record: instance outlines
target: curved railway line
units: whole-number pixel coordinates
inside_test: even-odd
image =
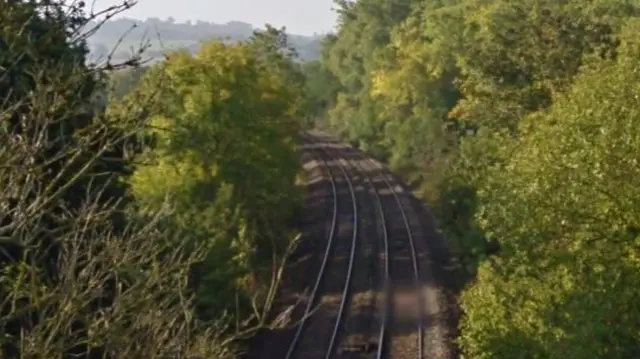
[[[399,357],[388,344],[388,333],[393,333],[393,324],[389,325],[389,316],[394,314],[390,313],[394,302],[394,278],[399,276],[394,269],[395,249],[389,245],[389,231],[387,223],[391,221],[391,217],[383,204],[380,194],[367,170],[363,169],[357,162],[354,166],[359,167],[370,187],[380,212],[380,222],[384,229],[382,234],[384,250],[383,255],[385,259],[384,265],[385,269],[383,278],[382,291],[385,297],[385,306],[380,310],[384,313],[381,320],[377,342],[379,343],[376,354],[376,359]],[[416,350],[415,355],[408,356],[404,355],[401,357],[411,357],[424,358],[423,347],[423,333],[424,329],[422,303],[420,296],[420,289],[421,285],[415,241],[405,208],[401,201],[395,186],[390,181],[382,168],[377,168],[373,178],[382,178],[383,189],[389,192],[399,211],[402,224],[406,233],[413,274],[414,290],[416,297],[416,314],[415,319],[417,335]],[[365,164],[373,167],[377,167],[374,161],[359,152],[356,157]]]
[[[416,304],[416,313],[415,320],[417,336],[416,351],[415,356],[420,359],[424,358],[423,347],[424,317],[421,294],[421,283],[419,269],[418,259],[413,231],[410,225],[405,207],[402,203],[394,185],[389,180],[384,172],[380,169],[378,173],[392,197],[400,213],[401,220],[405,230],[409,247],[409,253],[411,265],[413,271],[412,275]],[[390,297],[389,302],[392,306],[395,300],[393,292],[395,287],[395,283],[402,277],[402,273],[396,270],[398,265],[395,261],[397,253],[394,253],[395,249],[387,244],[388,262],[387,265],[388,271],[386,279],[388,288],[387,295]],[[393,324],[390,329],[386,323],[381,326],[381,337],[380,342],[386,343],[387,332],[394,332]],[[392,352],[385,355],[382,348],[391,352],[391,348],[387,349],[385,345],[381,345],[376,359],[380,359],[384,357],[396,358],[398,355]],[[360,155],[367,163],[374,165],[372,160]],[[375,197],[380,201],[379,191],[375,191]],[[382,218],[386,222],[390,215]]]
[[[309,298],[303,316],[298,325],[292,341],[289,345],[285,359],[293,358],[295,352],[300,342],[301,334],[312,315],[316,301],[316,297],[320,288],[323,283],[327,269],[327,265],[335,248],[336,235],[339,198],[337,194],[337,188],[335,176],[330,168],[327,164],[327,156],[321,148],[321,155],[317,156],[320,160],[329,170],[329,178],[332,188],[334,199],[333,217],[332,222],[331,229],[324,254],[321,266]],[[329,359],[333,354],[337,337],[348,298],[354,259],[357,247],[358,221],[358,215],[357,204],[352,184],[348,174],[343,166],[339,165],[341,171],[344,179],[348,186],[352,204],[353,221],[352,226],[352,236],[349,254],[349,261],[340,304],[338,310],[338,314],[332,329],[329,343],[326,349],[324,358]]]
[[[332,190],[333,202],[333,211],[331,223],[331,228],[326,247],[323,257],[319,272],[310,295],[302,318],[299,322],[296,328],[295,334],[288,347],[285,359],[289,359],[293,357],[294,352],[298,345],[302,331],[303,330],[316,302],[316,296],[319,288],[324,276],[324,272],[327,265],[328,260],[330,256],[337,222],[338,202],[337,190],[335,180],[332,173],[329,170],[328,174]],[[326,165],[326,161],[321,160],[322,163]]]
[[[420,274],[414,235],[403,204],[394,185],[387,177],[386,173],[370,159],[346,146],[342,146],[330,139],[317,136],[303,135],[303,142],[307,150],[317,153],[316,158],[327,170],[334,200],[331,228],[318,273],[302,316],[289,343],[285,359],[302,358],[321,358],[328,359],[341,357],[384,358],[424,358],[423,347],[424,318]],[[379,260],[371,265],[379,269],[378,282],[374,284],[374,301],[381,305],[368,307],[367,315],[379,318],[378,326],[368,339],[370,343],[336,354],[337,348],[350,333],[344,322],[361,320],[356,317],[350,318],[362,305],[352,299],[354,271],[359,271],[356,276],[360,281],[374,274],[361,272],[368,266],[361,265],[364,261],[360,248],[373,248],[370,261]],[[394,287],[401,279],[406,280],[409,269],[412,273],[413,293],[415,297],[415,330],[417,337],[413,354],[396,353],[398,345],[394,345],[394,306],[397,294]],[[358,200],[353,178],[364,179],[362,189],[366,186],[369,202],[373,204],[376,230],[371,237],[360,231],[362,220],[359,216],[359,205],[363,205],[365,198]],[[390,233],[389,226],[393,220],[388,210],[392,205],[397,207],[400,224],[404,226],[406,241],[400,246],[390,244],[390,239],[398,232]],[[324,306],[330,312],[335,310],[335,316],[315,311],[323,296],[341,287],[339,305]],[[350,202],[350,223],[341,223],[341,201]],[[385,206],[376,184],[382,185],[389,194],[388,199],[394,201],[394,205],[388,202]],[[347,196],[339,196],[339,184],[346,184]],[[346,237],[340,227],[346,227],[350,234],[348,246],[343,241]],[[400,260],[408,249],[411,267]],[[336,260],[348,250],[348,259],[344,263]],[[349,158],[346,164],[336,158]],[[337,155],[333,157],[328,151],[335,151]],[[337,170],[331,166],[330,162],[337,164]],[[356,260],[360,264],[354,268]],[[337,283],[340,275],[343,279]],[[344,201],[345,197],[351,200]]]

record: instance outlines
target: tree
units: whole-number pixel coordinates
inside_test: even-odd
[[[380,117],[384,119],[383,135],[390,153],[389,162],[393,168],[402,172],[413,182],[425,197],[432,201],[437,200],[438,184],[446,173],[446,168],[455,153],[456,139],[455,123],[448,118],[449,111],[457,104],[460,94],[453,82],[458,74],[452,49],[455,48],[455,41],[434,41],[437,34],[434,30],[449,9],[438,8],[433,4],[417,3],[408,17],[393,29],[387,51],[386,64],[375,72],[370,95],[381,103]],[[447,21],[453,22],[448,16]]]
[[[458,8],[466,19],[462,28],[442,27],[438,31],[443,37],[454,36],[453,30],[468,34],[456,48],[456,61],[460,71],[459,87],[463,90],[463,99],[454,111],[454,116],[464,122],[495,129],[515,130],[518,120],[527,114],[550,106],[553,95],[563,92],[571,83],[581,64],[584,55],[597,52],[604,57],[610,57],[616,44],[611,37],[615,30],[624,19],[635,14],[637,10],[623,2],[613,1],[590,1],[578,3],[566,1],[541,1],[534,0],[515,3],[503,1],[480,2],[476,1],[466,1]]]
[[[303,103],[305,100],[305,78],[300,66],[298,53],[291,43],[286,33],[286,28],[277,29],[267,24],[264,30],[256,30],[253,34],[245,43],[255,51],[264,70],[272,73],[279,78],[283,80],[293,93],[297,93],[301,95],[291,99],[300,101],[294,105],[298,112],[295,116],[304,117],[306,113]]]
[[[248,306],[247,283],[259,271],[266,254],[281,253],[290,237],[287,230],[298,197],[294,186],[298,167],[298,158],[295,149],[297,134],[300,125],[298,120],[299,92],[293,87],[284,58],[266,43],[251,42],[232,45],[215,42],[204,45],[196,56],[183,52],[172,53],[167,61],[150,69],[131,98],[140,93],[154,94],[154,109],[149,115],[152,127],[153,144],[140,159],[144,164],[138,167],[131,181],[135,198],[143,205],[157,208],[167,197],[174,210],[170,225],[186,232],[188,242],[207,245],[210,254],[199,266],[196,282],[203,315],[210,318],[219,316],[225,310],[232,310],[236,302],[236,294],[240,295],[241,313],[245,314]]]
[[[379,103],[370,97],[373,72],[384,66],[384,57],[392,28],[403,20],[409,13],[411,1],[366,0],[357,2],[337,1],[339,8],[339,29],[335,36],[326,42],[322,61],[340,83],[342,90],[338,93],[335,106],[328,112],[328,121],[333,130],[347,139],[358,143],[364,150],[371,150],[380,155],[387,155],[381,133],[384,123],[377,115],[380,111]]]
[[[308,117],[306,125],[313,127],[326,127],[325,116],[328,110],[335,105],[336,96],[341,88],[339,83],[330,71],[319,61],[315,61],[302,64],[302,71],[305,77],[306,111]]]
[[[636,95],[640,89],[636,60],[640,50],[637,21],[632,21],[622,34],[617,60],[592,59],[581,69],[569,91],[557,97],[548,112],[534,114],[521,121],[522,140],[501,150],[511,154],[506,164],[497,166],[490,171],[490,179],[482,190],[484,204],[479,218],[484,230],[500,241],[503,251],[500,257],[483,265],[478,280],[462,297],[467,316],[464,321],[462,343],[466,355],[476,358],[513,357],[526,353],[527,358],[549,357],[582,358],[587,356],[621,358],[637,357],[640,323],[640,312],[632,306],[637,300],[638,273],[640,266],[637,255],[640,248],[637,180],[640,169],[636,159],[640,146],[640,137],[633,130],[640,120]]]
[[[518,122],[528,114],[545,109],[552,104],[553,96],[566,90],[571,84],[585,56],[595,55],[605,58],[614,57],[617,45],[614,35],[623,22],[637,13],[636,7],[625,2],[593,1],[584,3],[534,1],[513,3],[500,1],[457,1],[426,3],[414,6],[412,13],[392,34],[388,64],[377,71],[371,93],[381,101],[389,119],[383,131],[390,147],[390,163],[415,182],[425,198],[437,206],[443,227],[465,256],[480,257],[494,249],[495,243],[487,243],[473,218],[477,206],[475,190],[487,179],[486,169],[504,159],[496,149],[517,138]]]

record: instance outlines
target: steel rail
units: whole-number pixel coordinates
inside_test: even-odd
[[[357,247],[358,229],[358,218],[357,203],[354,189],[351,180],[344,167],[340,162],[339,167],[348,185],[351,197],[353,212],[353,230],[349,262],[343,291],[340,305],[336,320],[329,344],[326,352],[325,359],[330,359],[333,354],[338,332],[340,327],[349,295],[349,291],[351,287],[351,280],[355,255]],[[320,150],[328,156],[328,154],[324,149]]]
[[[337,227],[338,201],[337,189],[335,177],[327,164],[325,157],[331,158],[325,150],[321,148],[315,149],[323,154],[323,156],[316,156],[327,168],[332,189],[332,193],[334,201],[331,228],[321,266],[302,318],[299,323],[296,331],[288,349],[285,359],[290,359],[293,355],[298,344],[303,330],[307,320],[309,318],[315,304],[318,291],[324,277],[330,255],[334,246],[335,232]],[[349,265],[345,281],[345,285],[339,310],[325,358],[329,358],[332,355],[338,330],[340,326],[344,310],[345,305],[349,292],[351,276],[356,247],[357,237],[357,224],[358,220],[355,193],[350,179],[342,165],[340,163],[339,167],[348,185],[351,196],[353,211],[353,234]],[[303,134],[303,138],[308,137]],[[310,141],[312,145],[314,141]]]
[[[290,359],[294,352],[300,339],[301,334],[303,329],[315,303],[315,299],[320,285],[324,276],[325,269],[333,246],[333,243],[337,221],[338,201],[337,190],[333,173],[329,170],[325,159],[320,156],[316,156],[325,166],[329,175],[329,180],[331,184],[333,200],[333,211],[330,234],[329,233],[327,244],[319,272],[315,282],[302,318],[299,323],[296,331],[288,349],[285,359]]]
[[[360,171],[363,175],[369,185],[370,191],[373,193],[376,205],[376,211],[380,221],[382,238],[384,262],[383,269],[383,277],[382,288],[384,295],[382,313],[382,318],[379,329],[378,336],[378,345],[376,353],[376,359],[382,359],[385,354],[387,327],[387,323],[389,314],[390,290],[392,284],[390,275],[389,264],[389,256],[388,231],[385,214],[380,196],[368,172],[362,168],[362,165],[356,164]],[[360,153],[360,157],[371,164],[373,162]],[[385,176],[380,170],[379,175]]]
[[[413,265],[414,277],[415,284],[418,295],[419,306],[418,321],[418,358],[423,359],[423,335],[424,327],[423,318],[422,297],[420,293],[420,279],[417,256],[415,246],[413,234],[406,213],[398,195],[393,186],[387,178],[382,169],[379,171],[384,181],[387,185],[393,195],[398,206],[406,229],[410,246]],[[371,159],[367,159],[369,162],[374,163]],[[381,356],[377,357],[381,359]]]
[[[384,278],[383,287],[385,295],[383,314],[379,330],[378,344],[376,359],[382,359],[385,355],[388,330],[389,311],[391,302],[392,277],[389,265],[390,253],[388,242],[388,230],[383,206],[379,195],[368,173],[361,170],[374,193],[377,211],[380,215],[383,232],[384,256]],[[330,341],[326,351],[325,359],[330,359],[333,354],[336,341],[351,287],[351,277],[356,249],[358,230],[357,204],[352,183],[343,165],[338,162],[338,166],[348,185],[353,207],[353,233],[349,263],[340,305]],[[414,280],[419,301],[418,330],[418,358],[423,359],[423,333],[424,329],[422,301],[420,291],[420,278],[415,241],[411,227],[409,223],[407,214],[398,194],[382,169],[377,170],[393,196],[398,207],[406,230],[410,247],[414,274]],[[334,175],[330,169],[328,170],[334,198],[334,207],[331,231],[321,267],[303,317],[299,325],[286,357],[286,359],[290,359],[300,338],[302,330],[315,302],[318,290],[324,275],[335,237],[335,231],[337,223],[337,212],[338,198]],[[335,160],[336,158],[332,156],[323,148],[316,148],[324,155],[319,157],[326,157]],[[375,165],[374,161],[364,155],[360,154],[361,158],[367,162]],[[320,158],[328,169],[326,158]]]
[[[392,280],[389,268],[389,260],[390,254],[388,242],[388,230],[386,224],[386,218],[380,197],[373,183],[369,174],[363,170],[361,165],[357,165],[361,170],[374,194],[377,209],[380,214],[380,218],[383,230],[384,258],[385,256],[384,266],[383,291],[385,296],[382,320],[380,324],[378,339],[378,345],[376,355],[376,359],[382,359],[385,355],[389,309],[390,300],[391,295],[390,290],[392,287]],[[413,234],[406,213],[398,195],[393,186],[387,178],[383,170],[379,169],[377,173],[383,180],[393,196],[399,208],[408,236],[411,251],[416,289],[418,292],[420,285],[418,263]],[[418,331],[418,358],[423,359],[423,334],[422,307],[419,308]],[[375,162],[364,155],[360,154],[360,158],[375,166]]]

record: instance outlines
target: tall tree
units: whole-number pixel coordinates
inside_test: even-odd
[[[226,309],[233,309],[237,293],[241,293],[242,305],[246,309],[245,286],[266,252],[277,251],[286,246],[287,228],[298,199],[294,184],[298,166],[298,158],[295,150],[299,121],[300,92],[292,85],[288,64],[271,37],[260,37],[261,41],[227,45],[216,42],[207,44],[194,56],[184,52],[170,54],[168,61],[148,70],[137,92],[154,94],[155,109],[149,113],[155,139],[153,145],[142,157],[146,163],[138,168],[132,178],[133,192],[139,202],[153,207],[161,205],[167,198],[174,209],[172,225],[185,231],[187,239],[197,244],[204,243],[209,246],[209,257],[201,264],[196,285],[200,292],[200,303],[206,316],[217,316]]]
[[[330,125],[340,134],[360,144],[364,149],[373,150],[381,154],[385,152],[380,133],[381,125],[378,115],[379,105],[370,95],[372,80],[372,73],[382,65],[387,44],[390,40],[390,30],[410,13],[411,0],[390,1],[386,0],[365,0],[356,2],[337,1],[339,16],[338,23],[339,29],[334,38],[327,43],[328,47],[323,57],[323,61],[340,83],[343,89],[337,96],[336,106],[328,112]]]

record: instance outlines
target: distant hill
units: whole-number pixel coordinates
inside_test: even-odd
[[[147,41],[150,46],[144,56],[153,60],[161,60],[165,52],[172,50],[187,49],[192,52],[197,51],[203,41],[214,39],[220,39],[234,42],[248,39],[256,28],[247,23],[235,21],[224,24],[218,24],[200,21],[195,22],[177,23],[171,19],[163,20],[155,18],[150,18],[145,21],[125,18],[106,21],[88,40],[92,60],[104,60],[111,51],[115,48],[112,59],[117,62],[130,58],[131,54]],[[289,39],[299,53],[301,60],[306,61],[316,60],[319,55],[323,35],[306,36],[289,34]]]

